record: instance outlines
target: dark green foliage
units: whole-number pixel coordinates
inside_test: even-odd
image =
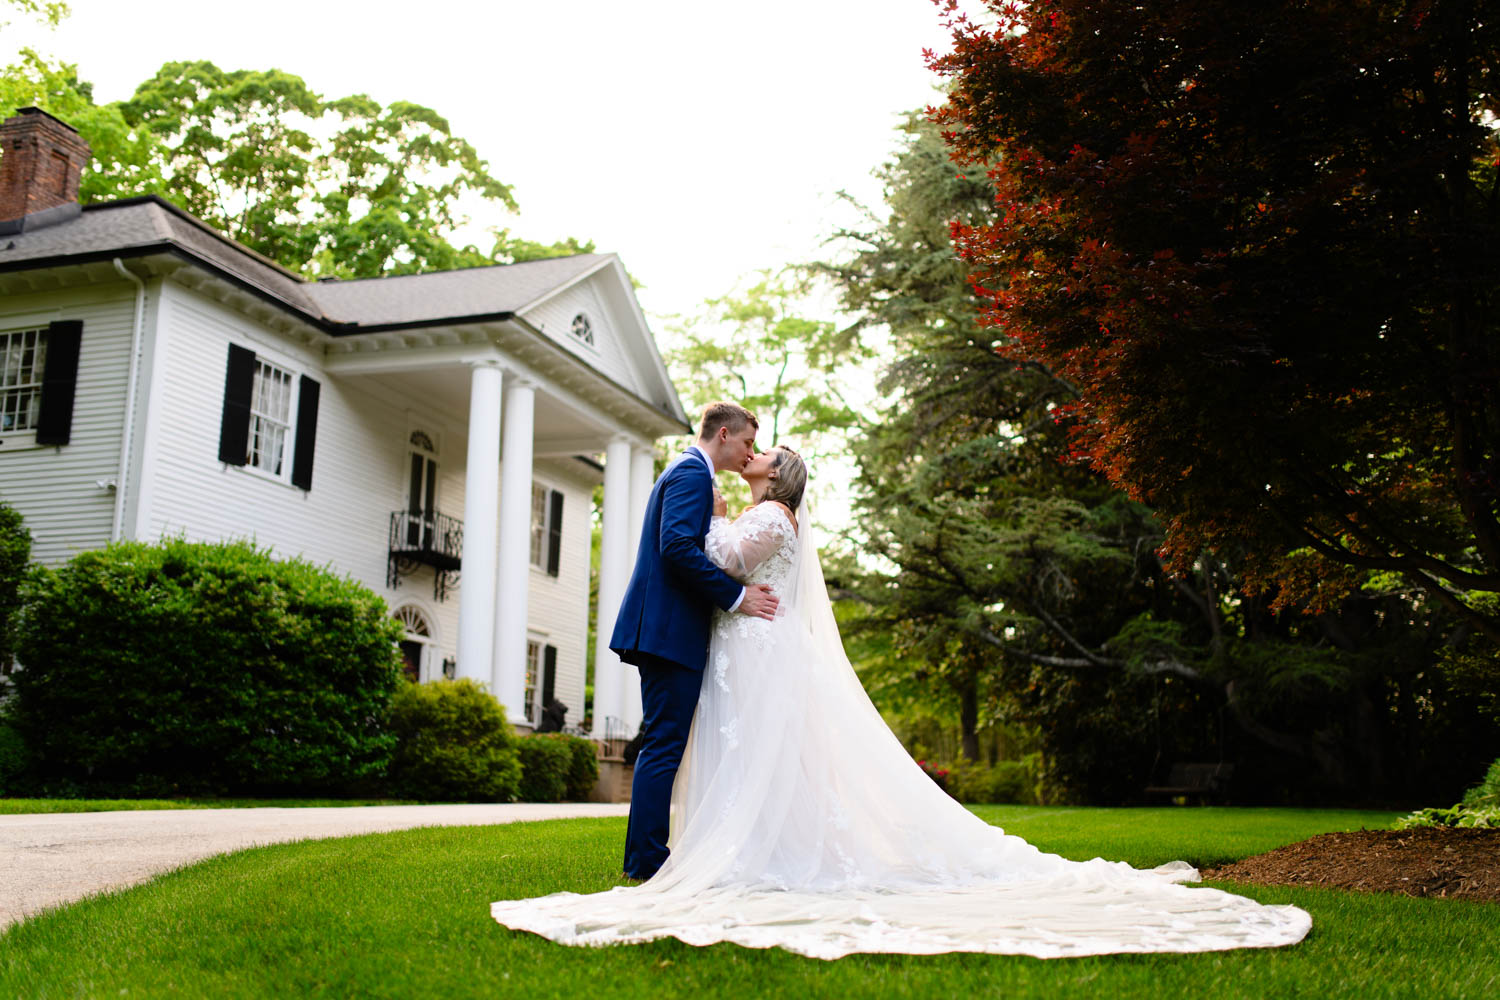
[[[1231,545],[1197,553],[1188,573],[1174,577],[1159,555],[1170,525],[1085,465],[1068,462],[1067,412],[1079,388],[1053,368],[1005,355],[1006,332],[982,321],[966,263],[955,259],[949,222],[978,227],[993,221],[997,208],[981,170],[958,174],[934,125],[912,115],[894,160],[877,171],[886,188],[886,210],[849,237],[847,257],[822,266],[859,324],[887,328],[895,348],[884,382],[893,399],[881,422],[852,443],[861,470],[855,486],[866,550],[896,567],[892,574],[841,565],[827,575],[836,590],[861,600],[863,612],[843,616],[862,678],[885,711],[904,702],[955,718],[963,746],[936,759],[980,761],[980,735],[996,726],[1032,735],[1021,753],[1039,749],[1038,786],[1045,802],[1132,802],[1176,763],[1222,761],[1234,763],[1233,802],[1414,802],[1460,793],[1500,737],[1494,648],[1447,609],[1391,572],[1331,577],[1325,563],[1307,562],[1301,588],[1330,593],[1312,617],[1288,591],[1247,586],[1247,551]],[[1470,602],[1500,616],[1500,604],[1471,593]],[[1233,433],[1245,419],[1219,421]]]
[[[11,663],[13,651],[12,620],[20,600],[20,586],[25,576],[30,556],[31,538],[19,513],[5,503],[0,502],[0,674],[6,673]],[[0,682],[0,695],[4,694],[3,682]]]
[[[520,752],[521,769],[520,800],[532,802],[560,802],[567,796],[573,760],[571,748],[562,742],[541,736],[529,736],[518,741],[517,747]]]
[[[11,794],[13,783],[23,775],[28,762],[28,755],[25,744],[20,735],[10,723],[0,719],[0,797]]]
[[[389,619],[384,602],[362,585],[302,561],[278,561],[246,542],[207,544],[173,540],[154,545],[126,541],[79,555],[58,570],[40,570],[26,586],[18,625],[15,724],[32,752],[35,778],[41,788],[73,787],[101,794],[131,795],[336,792],[381,775],[395,740],[382,728],[383,712],[398,681],[398,625]]]
[[[568,750],[570,757],[566,772],[564,799],[571,801],[588,801],[598,778],[598,760],[595,744],[588,739],[564,733],[533,734],[528,740],[545,740],[555,742]]]
[[[470,679],[402,685],[391,702],[388,725],[396,741],[389,774],[389,788],[397,797],[443,801],[503,802],[514,800],[522,777],[513,732],[500,703],[478,683]]]
[[[1496,759],[1489,767],[1483,780],[1465,793],[1462,802],[1464,806],[1475,808],[1487,807],[1500,808],[1500,759]]]

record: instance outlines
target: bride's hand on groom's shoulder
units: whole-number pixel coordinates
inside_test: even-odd
[[[747,585],[745,596],[737,610],[746,615],[767,620],[774,620],[779,601],[768,585],[761,584]]]

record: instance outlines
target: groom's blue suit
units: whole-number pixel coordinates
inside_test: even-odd
[[[703,551],[712,513],[713,478],[706,454],[693,447],[668,467],[654,484],[647,507],[636,561],[609,644],[622,660],[638,667],[642,684],[643,740],[635,766],[624,862],[625,874],[638,878],[650,878],[666,860],[671,790],[691,726],[706,659],[712,605],[728,610],[742,597],[743,586],[713,564]]]

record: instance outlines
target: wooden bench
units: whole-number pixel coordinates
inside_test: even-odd
[[[1177,763],[1172,765],[1165,784],[1144,788],[1146,796],[1159,796],[1189,802],[1196,798],[1201,802],[1226,799],[1230,780],[1235,766],[1227,763]]]

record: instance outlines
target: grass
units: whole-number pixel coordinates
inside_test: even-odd
[[[339,807],[418,804],[409,800],[341,799],[247,799],[243,798],[126,799],[64,799],[0,798],[0,815],[177,809],[284,807]]]
[[[1321,890],[1220,885],[1268,903],[1296,903],[1313,913],[1314,930],[1294,948],[1183,955],[1112,956],[1051,961],[1005,956],[851,956],[831,963],[725,945],[699,949],[670,940],[632,947],[576,950],[501,928],[489,919],[488,902],[561,890],[596,891],[615,885],[625,821],[610,819],[432,829],[256,848],[203,862],[127,891],[94,898],[31,919],[0,935],[0,997],[264,997],[268,996],[517,997],[951,997],[1247,997],[1488,997],[1500,992],[1500,913],[1494,905]],[[1328,830],[1388,825],[1394,814],[1266,809],[1083,809],[983,807],[980,814],[1044,848],[1081,860],[1100,854],[1144,866],[1179,857],[1200,862],[1254,852]]]

